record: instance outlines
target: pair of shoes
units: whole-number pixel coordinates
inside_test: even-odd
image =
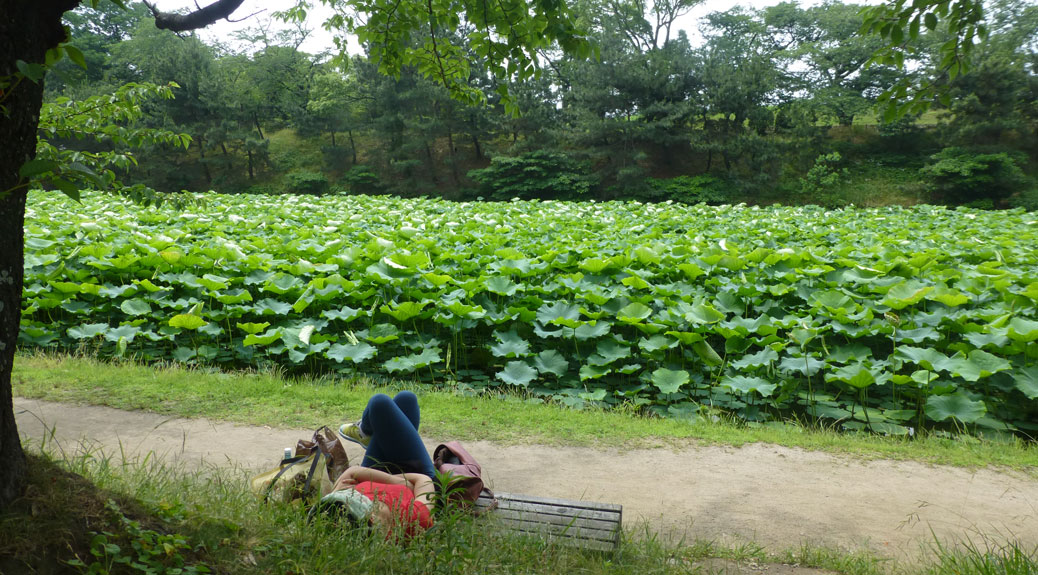
[[[370,436],[364,434],[359,422],[355,422],[342,424],[338,429],[338,435],[342,438],[358,444],[362,446],[367,447],[370,442]]]

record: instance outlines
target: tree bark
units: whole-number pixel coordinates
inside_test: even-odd
[[[220,19],[227,19],[245,0],[219,0],[214,3],[187,14],[170,13],[159,11],[152,2],[144,1],[145,5],[150,9],[155,17],[155,24],[157,28],[170,30],[174,32],[180,32],[203,28]]]
[[[254,124],[256,128],[260,138],[260,140],[264,140],[265,138],[263,131],[261,127],[260,122],[258,117],[258,113],[253,112],[253,118]]]
[[[27,193],[17,173],[21,165],[35,156],[37,130],[44,86],[23,78],[17,85],[11,85],[3,103],[7,112],[0,115],[0,199],[0,509],[4,509],[22,494],[26,472],[26,463],[13,412],[13,393],[11,378],[20,320],[23,283],[24,247],[24,218]],[[15,81],[16,61],[43,64],[45,52],[64,39],[65,33],[61,21],[62,14],[78,5],[78,0],[31,2],[16,0],[0,0],[0,76]]]

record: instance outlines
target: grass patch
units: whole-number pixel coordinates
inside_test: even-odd
[[[309,523],[301,506],[282,503],[265,504],[249,490],[243,471],[224,468],[185,469],[148,456],[129,461],[94,451],[63,460],[39,453],[29,453],[29,484],[24,496],[0,514],[0,573],[231,573],[240,574],[281,573],[513,574],[602,573],[606,574],[735,573],[775,572],[788,575],[834,573],[845,575],[932,575],[953,573],[964,575],[1032,575],[1038,572],[1035,554],[1014,543],[973,545],[935,546],[933,559],[921,564],[901,564],[862,553],[806,547],[770,555],[752,542],[727,548],[704,540],[665,541],[644,524],[626,530],[618,553],[599,553],[555,545],[536,537],[511,534],[497,529],[492,518],[458,514],[441,516],[436,527],[410,541],[388,541],[379,533],[346,528],[320,517]]]
[[[1021,441],[1003,442],[982,441],[968,436],[953,438],[929,436],[912,440],[836,432],[796,424],[753,426],[726,421],[692,423],[597,409],[577,410],[510,395],[467,394],[457,389],[418,388],[422,404],[423,432],[430,437],[522,443],[638,448],[683,446],[693,442],[736,446],[758,442],[871,458],[911,460],[965,467],[1002,466],[1038,475],[1038,447]],[[219,373],[173,366],[145,366],[129,362],[109,363],[67,355],[19,354],[16,358],[13,377],[14,393],[20,397],[101,405],[130,410],[143,410],[184,417],[204,417],[246,424],[306,429],[358,417],[372,392],[410,388],[404,381],[381,387],[371,380],[287,379],[271,373]]]
[[[320,516],[309,523],[301,506],[281,503],[265,504],[247,489],[244,474],[226,469],[184,470],[148,458],[128,462],[96,452],[65,460],[55,460],[46,455],[30,455],[31,482],[26,495],[0,517],[0,566],[15,572],[52,572],[129,573],[146,572],[130,564],[146,565],[152,573],[395,573],[399,574],[506,573],[600,573],[619,574],[690,573],[690,566],[710,553],[724,553],[712,544],[668,544],[655,537],[627,538],[618,553],[601,553],[554,545],[538,537],[514,535],[498,530],[490,517],[475,518],[465,513],[441,516],[436,527],[410,541],[387,541],[382,533],[340,526]]]

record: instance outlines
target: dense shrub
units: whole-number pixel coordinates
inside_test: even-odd
[[[530,199],[574,199],[586,195],[595,188],[595,181],[587,164],[578,161],[561,152],[535,151],[512,157],[499,156],[494,158],[488,168],[468,171],[468,176],[480,184],[480,193],[491,199],[505,201],[513,198]]]
[[[299,194],[318,195],[322,195],[328,192],[329,188],[329,182],[327,178],[323,173],[299,170],[291,172],[286,175],[286,187],[289,192]]]
[[[687,204],[695,204],[704,203],[712,205],[718,205],[730,202],[730,195],[724,181],[714,176],[707,175],[688,176],[684,175],[673,178],[665,179],[658,179],[652,178],[648,180],[650,189],[651,199],[660,200],[670,200]]]
[[[848,171],[840,166],[843,157],[837,152],[819,155],[816,159],[814,165],[800,181],[800,193],[806,203],[812,203],[829,207],[834,207],[842,203],[837,193],[837,188],[843,178],[847,177]]]
[[[355,165],[346,172],[342,178],[342,182],[348,186],[350,193],[359,194],[375,195],[383,193],[384,189],[379,177],[370,166],[364,165]]]
[[[979,207],[1002,207],[1013,194],[1026,191],[1031,183],[1017,164],[1017,159],[1006,152],[982,153],[956,147],[949,147],[930,157],[933,162],[920,169],[921,175],[929,181],[928,187],[937,201],[952,204],[967,204]]]

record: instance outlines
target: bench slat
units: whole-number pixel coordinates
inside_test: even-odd
[[[597,502],[540,497],[521,494],[505,493],[498,493],[496,498],[545,505],[559,505],[557,506],[594,510],[605,511],[622,512],[622,505]]]
[[[561,529],[556,526],[550,526],[543,524],[513,523],[506,521],[501,521],[502,525],[514,532],[544,536],[559,543],[591,548],[609,550],[615,549],[617,545],[615,537],[604,538],[587,536],[587,534]]]
[[[600,511],[583,508],[569,508],[556,505],[548,506],[534,504],[512,500],[501,500],[498,505],[498,509],[530,512],[556,515],[567,517],[580,517],[586,519],[591,519],[619,523],[621,520],[621,514],[616,512],[608,511]]]
[[[571,517],[560,515],[538,513],[526,511],[520,511],[505,509],[498,509],[493,513],[497,516],[512,520],[566,526],[573,526],[585,529],[594,529],[615,534],[618,526],[617,521],[609,521],[591,520],[578,517]]]
[[[514,532],[544,536],[563,544],[604,551],[614,550],[619,543],[622,520],[622,506],[614,504],[533,496],[521,494],[497,493],[497,507],[490,514],[500,525]],[[477,507],[487,507],[494,501],[481,496],[476,503]]]
[[[548,540],[564,545],[599,551],[610,552],[616,549],[617,543],[613,541],[604,541],[589,539],[576,539],[568,537],[558,537],[535,530],[529,531],[519,528],[512,528],[512,532],[530,536],[547,537]]]

